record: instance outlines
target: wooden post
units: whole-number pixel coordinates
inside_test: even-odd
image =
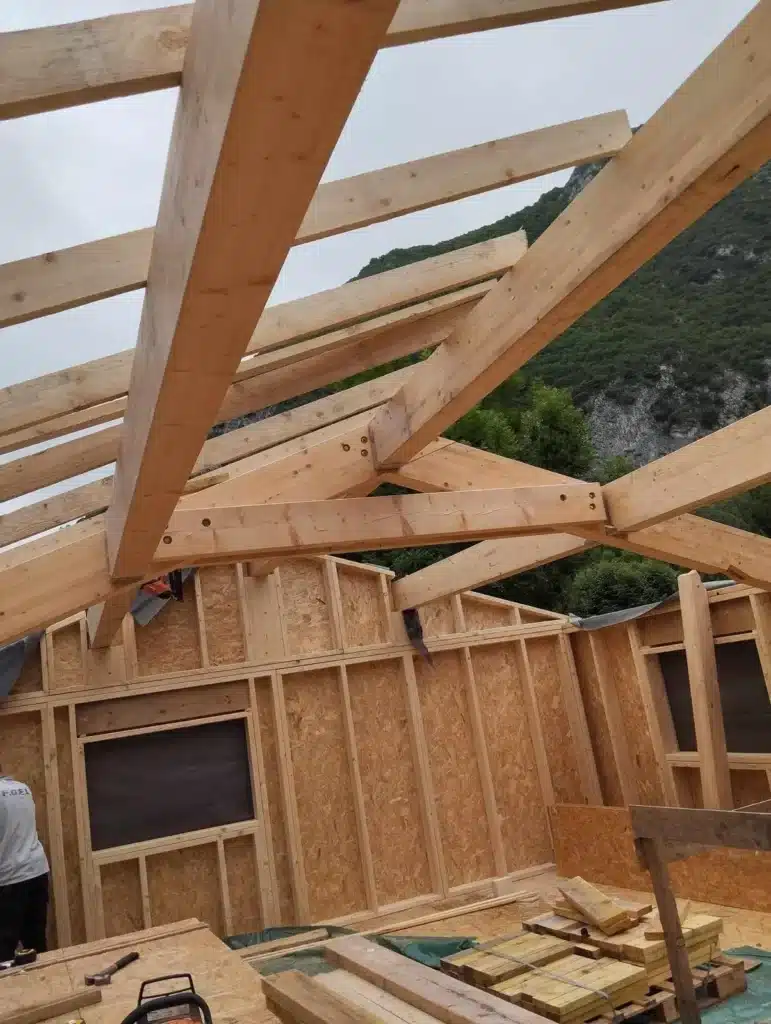
[[[703,794],[704,808],[727,809],[733,808],[733,801],[719,688],[708,597],[698,572],[693,571],[679,576],[678,583],[684,639]]]
[[[658,840],[638,837],[635,841],[640,859],[650,873],[670,965],[681,1024],[700,1024],[701,1018],[697,1004],[691,971],[675,898],[671,886],[664,847]]]

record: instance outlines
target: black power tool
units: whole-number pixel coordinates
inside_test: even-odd
[[[195,990],[191,974],[175,974],[147,980],[141,985],[137,1005],[124,1019],[122,1024],[212,1024],[211,1012],[206,1002]],[[178,981],[186,979],[186,985],[149,996],[145,994],[147,987],[166,982]]]

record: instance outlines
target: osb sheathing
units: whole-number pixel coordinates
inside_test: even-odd
[[[532,675],[556,802],[573,802],[581,799],[581,785],[575,748],[572,743],[566,741],[571,732],[564,692],[565,681],[561,673],[558,647],[551,636],[529,640],[526,645],[528,661]]]
[[[400,659],[350,666],[347,671],[355,736],[363,785],[364,804],[374,865],[375,881],[379,899],[386,905],[432,891],[426,840],[416,770],[410,736],[404,675]]]
[[[31,659],[20,691],[0,714],[0,747],[4,768],[30,781],[36,798],[42,834],[50,850],[48,806],[60,818],[63,862],[54,862],[54,876],[66,877],[67,905],[60,908],[74,942],[196,915],[221,934],[358,914],[482,882],[500,874],[548,862],[551,856],[542,789],[514,651],[515,607],[470,596],[438,600],[421,612],[426,636],[449,648],[433,651],[433,668],[409,650],[399,616],[391,611],[388,575],[334,559],[305,559],[285,563],[268,577],[250,579],[243,566],[210,566],[186,583],[183,602],[170,601],[147,627],[126,620],[115,647],[100,652],[88,648],[84,615],[49,630],[42,643],[43,660]],[[98,868],[92,861],[87,832],[77,824],[84,738],[219,717],[243,714],[252,724],[257,832],[224,839],[221,858],[215,840],[163,850],[148,844]],[[555,714],[564,722],[560,680],[545,678],[557,668],[557,635],[526,638],[525,649],[534,644],[535,686],[543,688],[540,722],[560,794],[581,798],[572,743],[552,731]],[[52,701],[57,788],[47,790],[40,714]]]
[[[601,631],[601,635],[607,655],[609,677],[616,689],[625,735],[623,739],[627,744],[631,757],[641,803],[660,805],[665,803],[658,775],[657,764],[641,687],[646,682],[639,679],[634,661],[628,626],[621,625]]]
[[[301,842],[304,855],[304,867],[312,920],[318,920],[359,910],[366,906],[362,869],[349,765],[346,751],[338,669],[329,669],[312,673],[291,674],[284,677],[284,693]]]
[[[461,654],[453,651],[434,655],[433,669],[423,661],[416,662],[416,675],[436,803],[443,852],[450,885],[454,886],[495,875],[489,832],[485,824],[485,810],[478,761],[476,756],[468,703],[466,678]]]
[[[604,802],[608,805],[624,806],[624,802],[616,760],[611,739],[610,727],[602,697],[597,670],[588,633],[577,632],[571,635],[571,645],[576,666],[580,689],[596,763]],[[594,643],[604,647],[606,631],[597,631],[593,636]]]
[[[514,871],[535,863],[547,863],[552,855],[546,812],[536,765],[534,749],[526,714],[522,679],[518,676],[516,655],[513,643],[472,649],[471,662],[479,698],[496,802],[501,826],[507,870]]]
[[[621,808],[564,806],[557,805],[551,813],[557,874],[569,877],[579,874],[588,881],[650,892],[650,876],[638,867],[634,850],[629,812]],[[771,911],[771,855],[767,852],[717,848],[671,863],[670,868],[673,891],[680,897],[760,911]]]

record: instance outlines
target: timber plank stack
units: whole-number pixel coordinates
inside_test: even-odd
[[[499,938],[441,960],[442,970],[473,985],[489,990],[502,998],[562,1024],[578,1024],[597,1019],[626,1019],[644,1012],[663,1022],[677,1018],[662,927],[652,905],[611,898],[577,877],[559,885],[560,895],[551,904],[554,911],[524,922],[522,933]],[[687,903],[679,908],[686,948],[696,987],[709,985],[709,995],[715,1000],[745,989],[744,964],[718,952],[723,923],[719,917],[691,912]]]

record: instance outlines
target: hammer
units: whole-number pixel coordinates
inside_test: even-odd
[[[90,985],[101,986],[110,984],[112,976],[120,970],[140,958],[138,952],[132,952],[122,957],[116,962],[99,973],[85,976],[85,984]]]

